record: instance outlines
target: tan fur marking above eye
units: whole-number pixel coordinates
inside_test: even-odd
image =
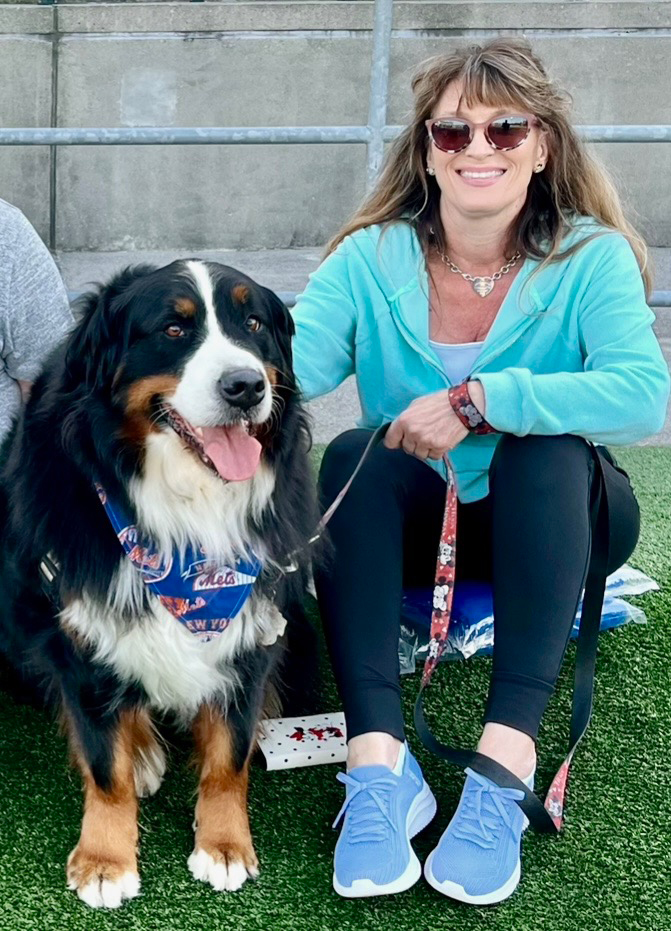
[[[200,766],[199,796],[196,808],[196,819],[195,850],[203,849],[217,862],[241,861],[252,873],[256,871],[258,864],[251,837],[247,808],[248,771],[249,758],[239,771],[235,766],[233,749],[233,741],[229,726],[220,713],[208,706],[203,706],[194,722],[193,729]]]
[[[72,888],[81,889],[90,884],[104,880],[117,881],[128,873],[137,874],[137,848],[138,838],[137,815],[137,800],[135,791],[133,763],[139,723],[138,716],[144,712],[127,711],[122,713],[114,740],[112,768],[112,783],[109,791],[104,791],[96,784],[80,749],[74,727],[67,721],[71,750],[83,777],[85,798],[80,840],[68,859],[67,871],[68,880]],[[142,732],[147,727],[143,721]]]
[[[176,310],[181,314],[187,317],[191,317],[195,316],[197,309],[195,302],[189,298],[182,297],[177,299],[175,303]]]
[[[244,305],[249,301],[250,295],[249,288],[243,284],[238,284],[232,290],[232,297],[237,302]]]

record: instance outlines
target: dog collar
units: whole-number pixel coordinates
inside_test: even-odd
[[[96,491],[126,555],[142,577],[143,582],[156,594],[170,613],[192,633],[205,642],[222,633],[243,608],[262,569],[262,562],[252,553],[234,558],[232,565],[213,563],[202,548],[189,545],[183,553],[176,548],[168,558],[164,558],[153,541],[142,535],[125,508],[111,498],[100,484],[96,484]]]

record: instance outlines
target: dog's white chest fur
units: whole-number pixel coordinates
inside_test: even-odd
[[[187,718],[194,714],[202,703],[218,696],[229,700],[237,683],[234,658],[259,645],[272,643],[283,630],[283,620],[272,603],[254,594],[225,630],[209,642],[203,642],[170,613],[154,595],[148,612],[143,606],[143,580],[129,560],[121,560],[105,605],[84,595],[63,609],[60,623],[94,650],[96,660],[109,665],[123,682],[141,684],[154,709],[175,712]],[[176,435],[163,433],[149,439],[144,474],[130,489],[140,522],[165,554],[191,541],[201,543],[212,560],[224,563],[251,543],[248,525],[250,515],[259,515],[269,501],[274,487],[273,472],[262,463],[253,480],[227,485],[205,470],[190,453],[184,451]],[[263,558],[258,541],[254,543],[257,554]],[[134,620],[127,621],[129,608],[133,609]]]
[[[76,601],[62,612],[61,621],[65,628],[74,633],[94,649],[96,660],[112,667],[118,677],[127,684],[136,683],[142,686],[152,707],[161,711],[174,711],[187,718],[191,717],[201,705],[217,696],[229,700],[237,684],[234,659],[243,652],[274,641],[283,631],[283,622],[275,607],[264,599],[252,598],[227,629],[208,642],[204,642],[188,630],[153,597],[151,612],[129,625],[113,615],[112,609],[100,607],[85,598]],[[129,569],[137,573],[129,562]]]

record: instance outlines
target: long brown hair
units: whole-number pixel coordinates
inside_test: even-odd
[[[562,239],[571,231],[577,216],[592,217],[605,227],[624,233],[635,254],[648,292],[651,286],[646,244],[626,218],[617,192],[605,169],[589,154],[569,121],[571,98],[553,83],[526,40],[518,38],[496,38],[480,46],[472,46],[424,62],[413,77],[414,110],[411,122],[392,143],[377,184],[348,223],[327,245],[327,255],[347,236],[364,227],[403,219],[413,224],[426,256],[432,244],[446,251],[439,211],[440,189],[434,177],[426,175],[427,134],[425,126],[447,85],[458,80],[462,85],[462,97],[469,106],[479,102],[492,106],[510,106],[535,115],[546,134],[548,157],[544,172],[532,175],[525,203],[510,233],[509,254],[519,251],[523,256],[541,259],[543,265],[567,256],[582,246],[587,238],[562,251]]]

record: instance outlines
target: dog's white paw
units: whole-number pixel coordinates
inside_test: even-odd
[[[97,878],[80,887],[73,881],[68,881],[68,888],[76,890],[78,897],[92,908],[118,908],[124,901],[137,897],[140,892],[140,879],[137,873],[127,872],[117,880]]]
[[[188,860],[188,866],[193,877],[198,880],[209,883],[217,891],[236,891],[243,885],[248,878],[256,879],[259,873],[258,867],[252,863],[246,864],[240,859],[236,859],[230,854],[222,855],[218,860],[202,848],[193,851]]]
[[[141,749],[134,761],[134,778],[136,794],[140,798],[151,796],[157,792],[163,780],[167,765],[165,752],[160,744]]]

